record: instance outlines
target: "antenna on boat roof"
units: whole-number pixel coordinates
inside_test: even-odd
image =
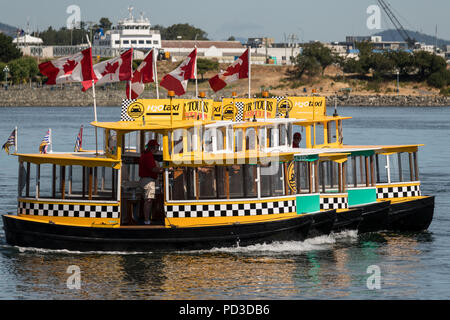
[[[334,108],[334,112],[333,116],[336,117],[338,116],[337,107],[337,93],[335,93],[334,100],[335,103]]]

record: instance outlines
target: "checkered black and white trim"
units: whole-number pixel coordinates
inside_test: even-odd
[[[412,185],[408,186],[404,186],[382,187],[377,187],[377,198],[380,199],[397,198],[408,197],[421,196],[420,185]]]
[[[123,99],[122,101],[121,112],[121,116],[120,121],[135,121],[135,119],[131,118],[128,114],[127,112],[128,108],[129,105],[136,101],[135,99]]]
[[[272,98],[277,100],[276,118],[279,118],[283,116],[283,114],[282,113],[278,111],[278,104],[284,99],[286,98],[283,96],[272,96]]]
[[[237,109],[237,113],[235,117],[235,121],[242,122],[244,119],[243,120],[244,103],[242,102],[236,102],[235,105]]]
[[[348,198],[344,196],[338,196],[334,197],[320,197],[320,209],[323,210],[344,209],[348,208]]]
[[[59,204],[44,203],[19,202],[18,209],[18,214],[41,216],[71,217],[90,218],[119,218],[120,207],[111,205],[83,205],[65,204],[57,203]]]
[[[208,204],[196,205],[165,205],[166,214],[168,218],[178,218],[201,217],[226,217],[247,216],[268,215],[273,214],[292,213],[296,212],[296,200],[284,200],[286,201],[264,202],[233,204],[214,204],[206,205]]]

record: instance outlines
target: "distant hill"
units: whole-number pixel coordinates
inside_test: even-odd
[[[435,37],[429,35],[414,31],[406,30],[411,38],[415,39],[417,42],[424,43],[428,45],[435,45]],[[382,36],[383,41],[405,41],[400,35],[396,29],[390,29],[374,34],[374,36]],[[447,40],[438,38],[437,43],[438,47],[444,46],[446,45],[450,45],[450,40]]]
[[[0,23],[0,32],[1,32],[7,35],[12,37],[16,37],[17,31],[17,27],[14,27],[6,24]]]

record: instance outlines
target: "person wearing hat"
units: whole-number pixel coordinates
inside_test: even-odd
[[[295,148],[299,148],[299,146],[301,139],[302,138],[300,133],[298,132],[296,132],[293,137],[293,142],[292,147]]]
[[[139,184],[144,190],[144,218],[145,216],[144,224],[150,224],[150,211],[152,207],[152,202],[155,197],[155,192],[156,182],[158,178],[158,174],[164,170],[157,163],[154,158],[153,153],[157,151],[159,145],[156,140],[150,140],[146,145],[145,150],[141,154],[139,162],[139,175],[140,179]]]

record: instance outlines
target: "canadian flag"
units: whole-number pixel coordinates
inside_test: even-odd
[[[96,75],[94,74],[92,60],[92,49],[88,48],[74,55],[50,61],[39,64],[39,69],[42,74],[48,77],[46,84],[50,85],[73,82],[91,81],[96,79]]]
[[[227,85],[239,79],[249,78],[249,49],[247,49],[239,58],[224,71],[219,73],[209,80],[210,85],[212,89],[216,92],[222,89]]]
[[[196,79],[196,68],[197,48],[195,48],[183,62],[174,70],[162,78],[160,85],[170,91],[170,90],[174,91],[177,96],[182,95],[186,93],[187,84],[189,79]]]
[[[123,81],[127,81],[131,79],[132,73],[132,66],[133,50],[132,48],[121,54],[119,57],[118,57],[104,61],[94,65],[93,69],[96,77],[95,84],[100,84]],[[83,91],[85,91],[92,86],[92,81],[88,82],[83,82]]]
[[[126,94],[128,99],[137,99],[144,91],[144,83],[150,83],[155,81],[154,76],[153,64],[154,58],[154,50],[151,50],[146,56],[137,69],[135,70],[131,79],[131,90],[130,89],[130,83],[127,81]],[[130,95],[130,90],[131,92],[131,98]]]

